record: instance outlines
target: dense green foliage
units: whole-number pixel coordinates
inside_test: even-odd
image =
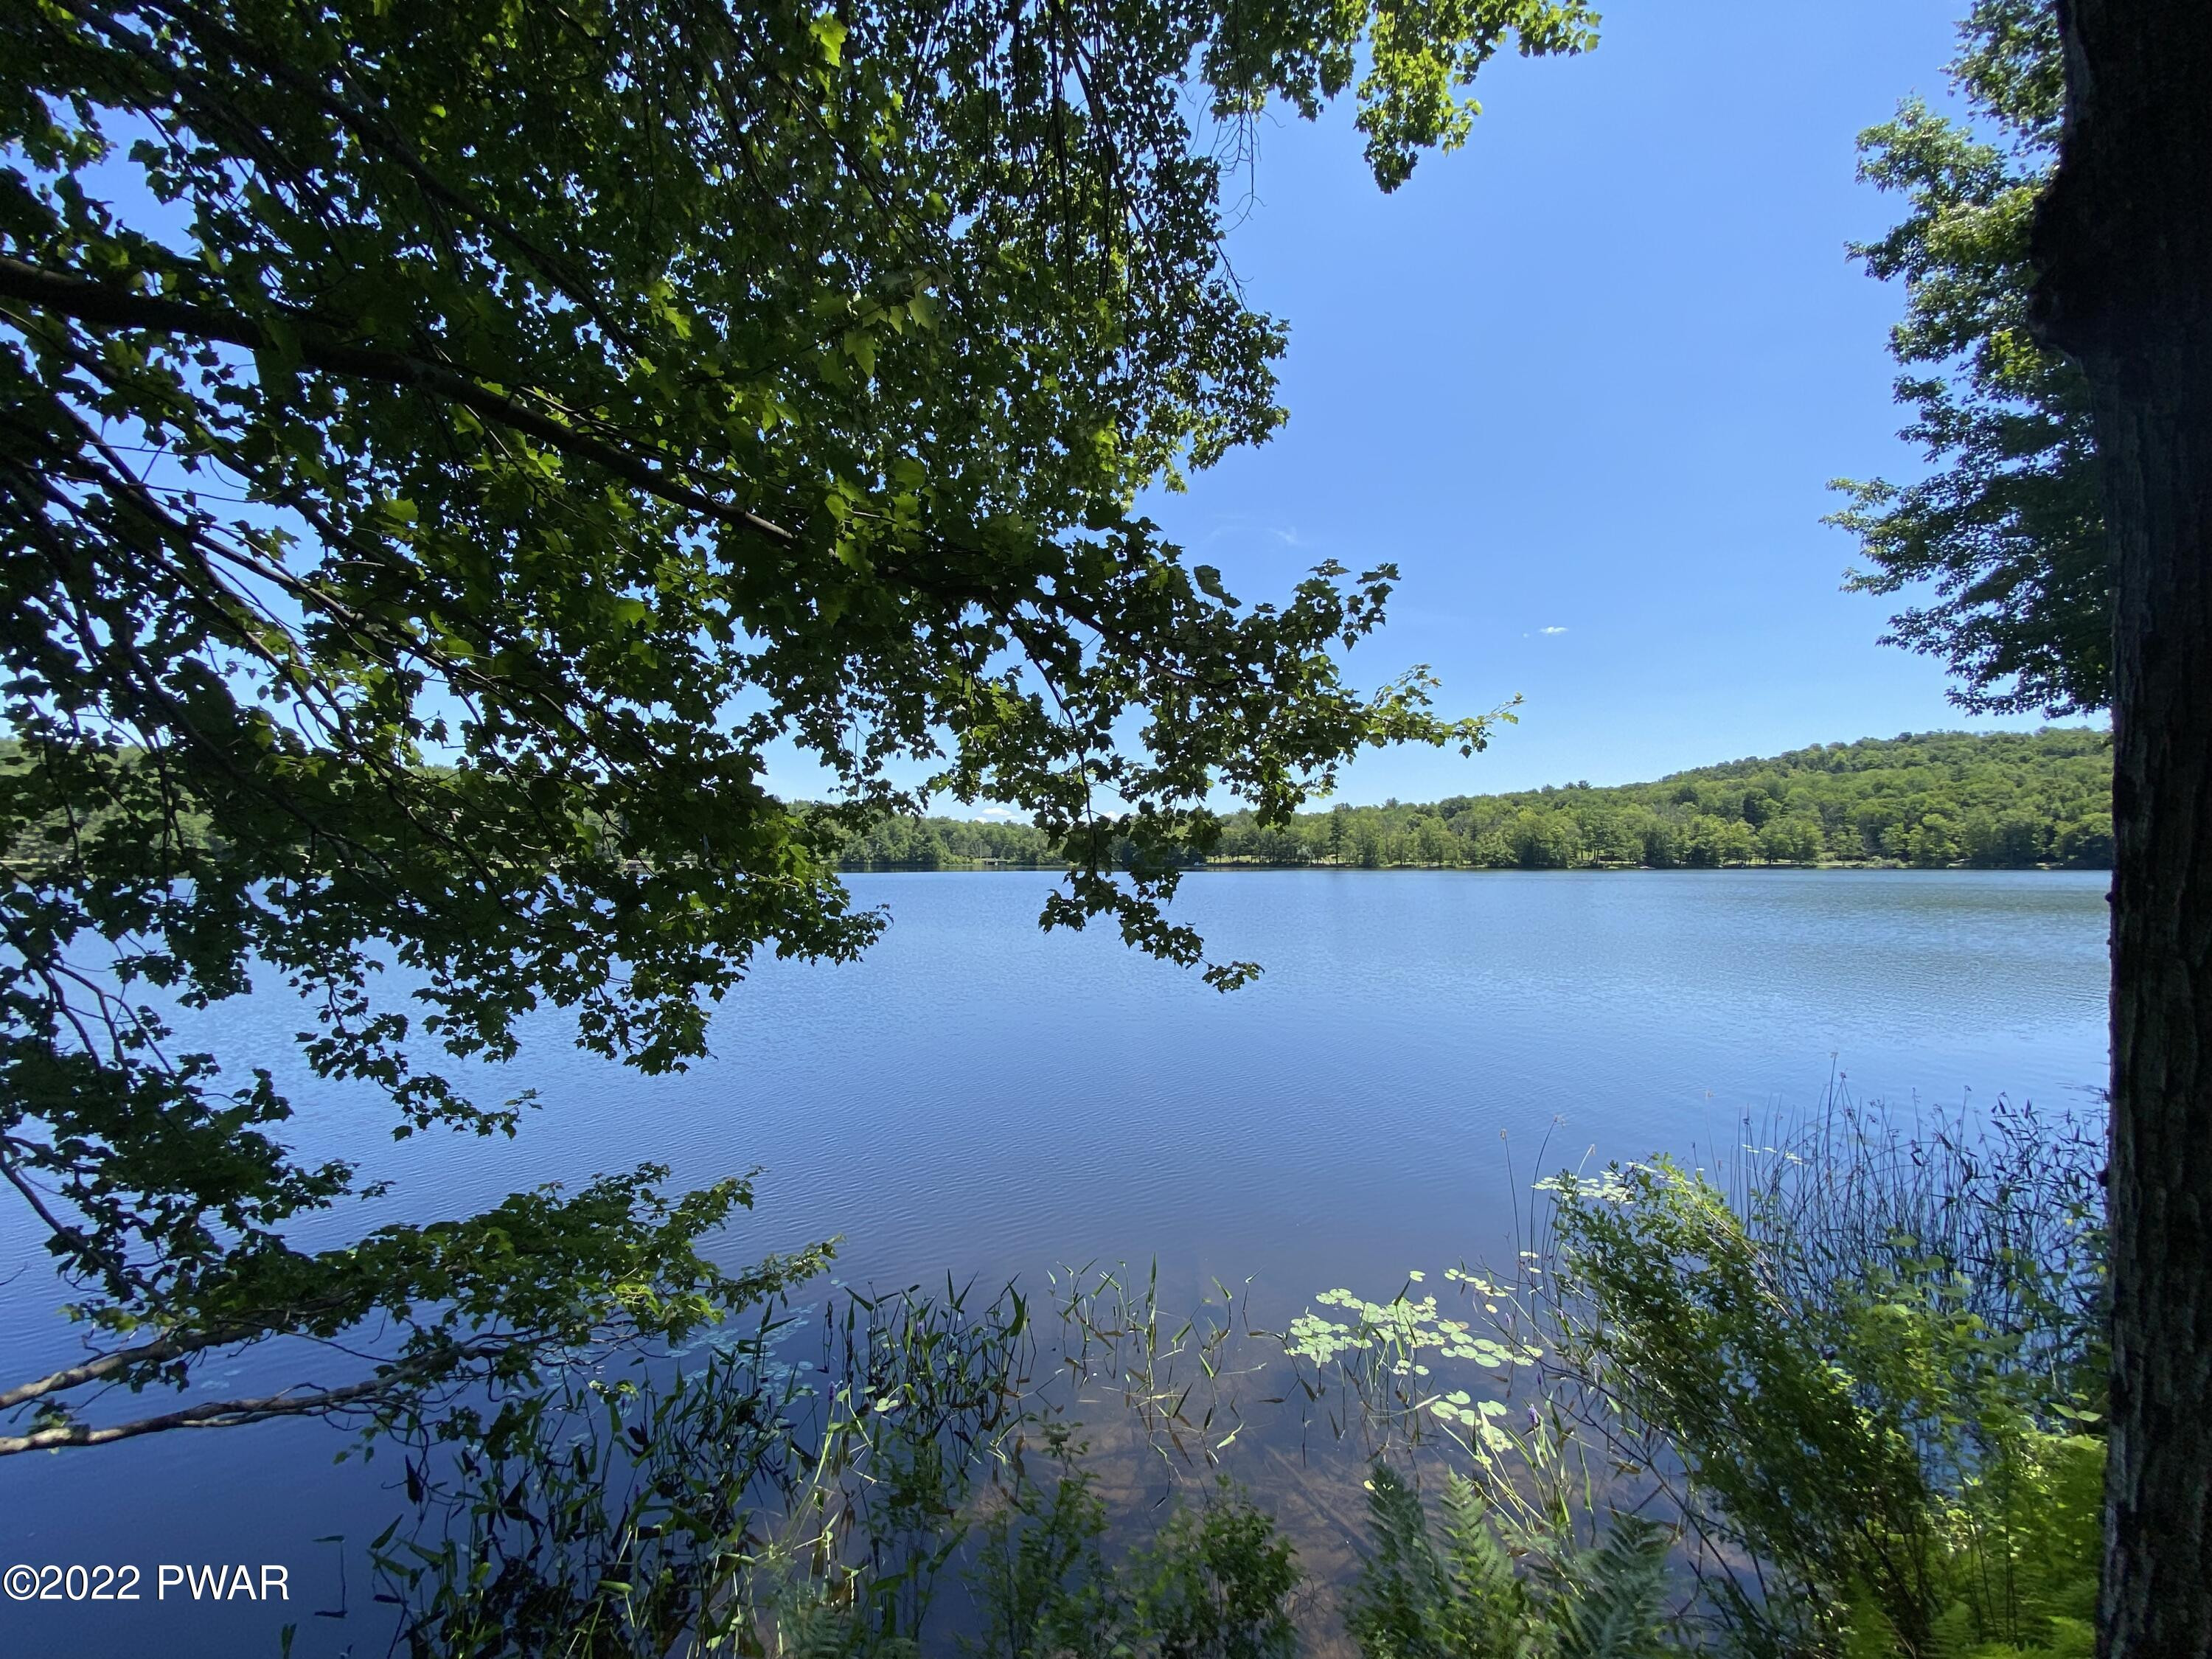
[[[1929,1239],[1899,1232],[1806,1295],[1795,1236],[1741,1214],[1709,1181],[1663,1162],[1627,1169],[1595,1192],[1573,1187],[1561,1212],[1564,1260],[1592,1304],[1589,1322],[1561,1348],[1565,1363],[1609,1383],[1615,1409],[1680,1461],[1690,1520],[1707,1544],[1742,1549],[1774,1572],[1766,1602],[1723,1603],[1721,1613],[1752,1626],[1753,1646],[1787,1649],[1836,1636],[1875,1652],[1927,1653],[1947,1629],[1962,1652],[1984,1644],[2087,1651],[2099,1547],[2103,1443],[2077,1431],[2099,1415],[2101,1346],[2075,1350],[2054,1368],[2039,1320],[2014,1329],[1984,1311],[1987,1292],[2042,1263],[1953,1263]],[[2094,1316],[2094,1299],[2063,1313]]]
[[[1516,1556],[1500,1540],[1474,1482],[1455,1474],[1443,1484],[1442,1528],[1432,1528],[1418,1493],[1389,1465],[1377,1463],[1370,1479],[1371,1552],[1364,1560],[1346,1621],[1364,1659],[1649,1659],[1668,1650],[1669,1537],[1664,1527],[1631,1515],[1615,1517],[1600,1541],[1584,1548]]]
[[[1708,867],[1738,864],[1892,863],[2014,868],[2047,864],[2107,867],[2111,856],[2109,737],[2090,728],[2048,728],[2037,733],[1926,733],[1829,745],[1693,769],[1648,783],[1594,789],[1587,785],[1306,813],[1271,826],[1248,811],[1227,816],[1207,863],[1368,867]],[[850,866],[882,868],[1038,867],[1054,865],[1057,848],[1048,836],[1026,825],[942,817],[900,817],[845,836],[837,855]]]
[[[984,1634],[969,1650],[999,1659],[1292,1659],[1300,1644],[1288,1602],[1302,1579],[1292,1553],[1268,1516],[1227,1494],[1199,1508],[1177,1507],[1152,1541],[1116,1564],[1103,1548],[1110,1518],[1089,1471],[1071,1461],[1048,1488],[1017,1487],[1012,1500],[987,1522],[975,1583],[986,1616]]]
[[[1058,845],[1048,835],[1028,823],[931,816],[887,817],[862,830],[846,833],[837,847],[841,861],[848,868],[929,870],[983,867],[1056,868],[1060,862]]]
[[[1828,745],[1689,770],[1650,783],[1600,788],[1581,786],[1304,814],[1275,828],[1242,813],[1228,819],[1215,857],[1271,863],[1550,868],[1880,862],[2009,866],[2057,863],[2104,866],[2111,858],[2109,740],[2104,733],[2078,727],[2029,733],[1929,733]]]
[[[2101,708],[2110,700],[2111,579],[2086,379],[2075,364],[2039,344],[2030,332],[2028,238],[2033,210],[2053,165],[2063,97],[2058,33],[2053,0],[1977,0],[1952,74],[1986,136],[1908,100],[1894,118],[1860,135],[1861,176],[1907,199],[1908,214],[1881,240],[1851,249],[1875,277],[1905,283],[1906,315],[1891,333],[1898,400],[1916,412],[1903,437],[1922,447],[1931,471],[1914,483],[1838,480],[1851,505],[1829,520],[1857,537],[1869,567],[1852,574],[1847,586],[1884,596],[1933,585],[1933,599],[1898,613],[1886,641],[1943,658],[1961,682],[1952,698],[1967,709],[2065,715]]]
[[[1,726],[21,745],[0,775],[0,1175],[36,1213],[91,1352],[0,1395],[36,1419],[0,1453],[172,1426],[163,1413],[95,1428],[71,1405],[92,1384],[177,1384],[221,1349],[386,1321],[373,1363],[334,1345],[300,1362],[316,1386],[191,1407],[203,1425],[406,1397],[458,1378],[525,1374],[592,1331],[672,1337],[778,1283],[718,1272],[694,1246],[745,1198],[741,1182],[667,1199],[657,1170],[312,1253],[295,1244],[301,1218],[381,1189],[351,1164],[295,1156],[294,1104],[251,1054],[173,1054],[167,1012],[277,987],[302,998],[308,1070],[388,1092],[398,1131],[513,1132],[519,1109],[468,1099],[441,1055],[508,1060],[529,1010],[570,1010],[589,1048],[659,1072],[703,1053],[710,1013],[760,952],[848,958],[878,933],[836,879],[835,832],[910,803],[893,763],[920,761],[932,790],[1009,802],[1048,829],[1067,862],[1047,925],[1107,919],[1133,945],[1195,967],[1203,941],[1161,912],[1186,855],[1212,844],[1218,791],[1278,820],[1369,744],[1481,744],[1483,721],[1436,717],[1419,670],[1364,696],[1340,678],[1340,653],[1375,629],[1395,573],[1323,566],[1278,603],[1242,604],[1133,511],[1137,495],[1273,431],[1282,325],[1245,305],[1222,257],[1224,138],[1278,103],[1308,115],[1348,94],[1382,188],[1468,131],[1468,78],[1499,48],[1572,53],[1593,38],[1583,0],[1282,9],[610,0],[544,8],[493,0],[45,0],[0,8]],[[839,780],[836,810],[801,813],[763,791],[763,752],[789,740]]]
[[[1542,1182],[1525,1249],[1503,1274],[1449,1270],[1467,1298],[1460,1312],[1409,1285],[1383,1304],[1333,1291],[1318,1299],[1351,1318],[1302,1317],[1291,1346],[1410,1431],[1396,1445],[1411,1468],[1437,1432],[1445,1442],[1443,1528],[1434,1530],[1401,1474],[1378,1469],[1372,1481],[1373,1545],[1352,1601],[1352,1627],[1368,1659],[1468,1653],[1715,1653],[1749,1659],[2008,1659],[2025,1654],[2087,1658],[2099,1567],[2108,1344],[2103,1136],[2072,1119],[2009,1106],[1899,1120],[1836,1091],[1813,1118],[1693,1171],[1665,1158]],[[1662,1596],[1638,1558],[1656,1550],[1674,1560]]]

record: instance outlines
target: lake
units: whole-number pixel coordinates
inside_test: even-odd
[[[398,1182],[377,1218],[460,1213],[525,1185],[659,1160],[691,1184],[762,1165],[757,1211],[726,1243],[731,1261],[839,1234],[839,1279],[878,1285],[1041,1272],[1058,1262],[1158,1261],[1164,1301],[1249,1279],[1261,1313],[1277,1321],[1332,1285],[1388,1296],[1406,1273],[1498,1249],[1528,1181],[1562,1164],[1736,1145],[1745,1117],[1810,1108],[1836,1074],[1860,1101],[1989,1103],[1999,1097],[2094,1112],[2106,1066],[2106,877],[2103,872],[1793,871],[1557,873],[1308,871],[1204,872],[1188,880],[1176,909],[1206,931],[1213,957],[1259,960],[1264,978],[1227,997],[1102,933],[1040,935],[1034,922],[1049,878],[1037,872],[854,876],[858,900],[889,908],[895,923],[864,963],[836,968],[768,963],[722,1012],[711,1062],[651,1080],[574,1053],[551,1018],[484,1091],[538,1089],[544,1103],[517,1141],[389,1140],[390,1114],[359,1094],[295,1085],[306,1147],[360,1157]],[[389,1462],[333,1467],[338,1431],[295,1423],[162,1436],[110,1448],[0,1462],[0,1562],[284,1562],[295,1595],[288,1607],[0,1606],[0,1651],[271,1654],[288,1620],[300,1655],[385,1650],[357,1548],[398,1510]],[[34,1238],[13,1209],[0,1224],[0,1320],[13,1372],[27,1374],[71,1352]],[[283,1072],[296,1006],[261,997],[213,1012],[195,1036]],[[294,1381],[249,1355],[211,1388]]]

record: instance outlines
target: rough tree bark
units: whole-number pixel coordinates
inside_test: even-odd
[[[2212,0],[2059,0],[2069,106],[2057,173],[2035,227],[2038,331],[2084,367],[2092,386],[2117,587],[2113,706],[2115,746],[2111,1213],[2113,1362],[2100,1652],[2109,1659],[2212,1654]]]

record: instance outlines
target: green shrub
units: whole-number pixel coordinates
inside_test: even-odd
[[[1565,1274],[1554,1332],[1555,1364],[1592,1385],[1619,1418],[1611,1432],[1676,1464],[1686,1524],[1712,1545],[1771,1568],[1759,1595],[1731,1579],[1714,1606],[1735,1644],[1762,1652],[1815,1648],[1933,1659],[1991,1650],[2071,1651],[2094,1609],[2103,1443],[2081,1430],[2098,1418],[2102,1230],[2048,1211],[2073,1185],[2050,1175],[2053,1149],[2021,1142],[2017,1170],[1964,1158],[1957,1181],[1900,1194],[1898,1176],[1867,1181],[1864,1170],[1814,1171],[1802,1157],[1732,1200],[1709,1179],[1663,1159],[1559,1185],[1558,1250]],[[1895,1143],[1861,1143],[1862,1161]]]
[[[1298,1643],[1289,1604],[1302,1579],[1291,1547],[1278,1535],[1273,1520],[1223,1486],[1209,1503],[1176,1509],[1150,1544],[1132,1551],[1118,1567],[1103,1548],[1109,1518],[1088,1470],[1063,1455],[1058,1478],[1049,1487],[1017,1486],[1008,1504],[986,1523],[984,1547],[969,1577],[984,1616],[982,1638],[966,1645],[981,1659],[1291,1659]]]
[[[1443,1528],[1432,1534],[1404,1476],[1383,1468],[1374,1477],[1374,1542],[1353,1603],[1352,1629],[1368,1659],[1574,1653],[1577,1609],[1608,1603],[1590,1591],[1606,1549],[1650,1549],[1670,1560],[1676,1622],[1627,1621],[1634,1639],[1763,1659],[1977,1659],[2086,1653],[2100,1561],[2106,1296],[2101,1139],[2088,1126],[2006,1105],[1900,1123],[1836,1091],[1812,1119],[1705,1172],[1662,1158],[1547,1182],[1510,1271],[1444,1273],[1468,1299],[1463,1315],[1408,1285],[1387,1304],[1333,1291],[1285,1334],[1309,1395],[1340,1386],[1364,1425],[1384,1426],[1407,1468],[1436,1453],[1469,1474],[1446,1486]],[[1668,1538],[1618,1516],[1658,1516]]]
[[[1154,1544],[1133,1554],[1129,1571],[1133,1588],[1134,1623],[1146,1650],[1164,1659],[1289,1659],[1297,1650],[1297,1634],[1289,1606],[1303,1579],[1291,1547],[1279,1536],[1273,1518],[1224,1492],[1214,1503],[1176,1511]]]

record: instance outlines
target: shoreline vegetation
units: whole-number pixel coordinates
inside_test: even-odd
[[[1248,811],[1224,817],[1218,843],[1192,868],[1659,869],[1740,867],[2108,868],[2112,866],[2111,734],[2088,726],[2047,726],[2035,732],[1926,732],[1808,748],[1679,772],[1651,782],[1601,787],[1580,782],[1519,792],[1300,813],[1283,826],[1261,826]],[[1045,869],[1061,862],[1052,838],[1030,824],[933,817],[886,819],[846,842],[840,866],[858,871]]]
[[[371,1547],[381,1599],[403,1609],[398,1647],[426,1658],[690,1653],[828,1659],[2093,1659],[2108,1358],[2102,1133],[2029,1105],[1903,1110],[1855,1103],[1838,1082],[1808,1115],[1745,1116],[1742,1145],[1547,1176],[1515,1192],[1515,1251],[1498,1264],[1407,1271],[1399,1285],[1318,1291],[1281,1330],[1255,1322],[1251,1284],[1216,1281],[1179,1315],[1152,1267],[1067,1266],[1026,1284],[796,1292],[683,1365],[637,1358],[501,1413],[510,1431],[475,1458],[409,1448],[411,1507]]]

